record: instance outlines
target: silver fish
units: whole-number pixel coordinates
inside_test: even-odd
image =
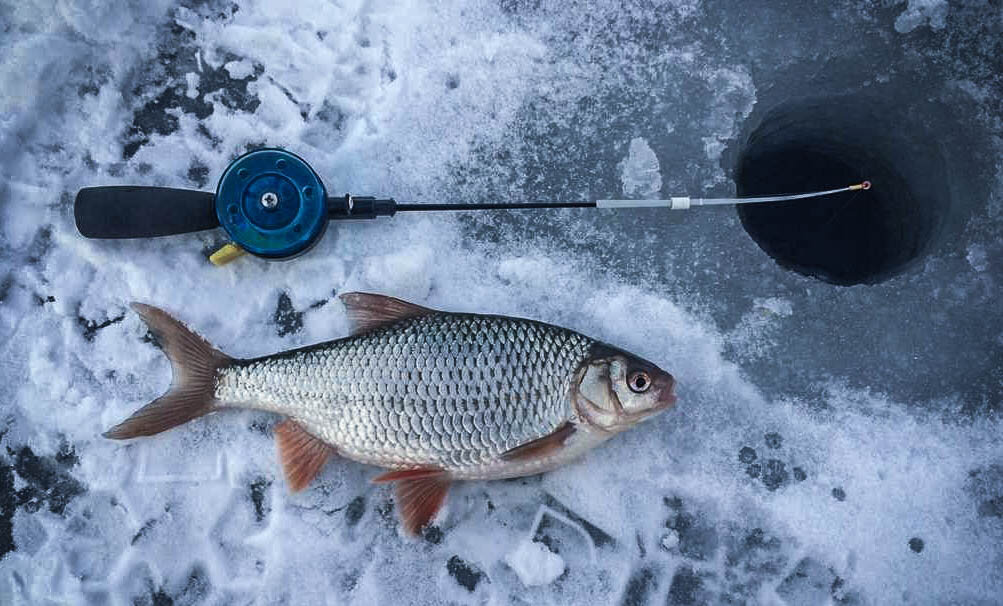
[[[108,438],[123,439],[156,434],[206,414],[229,408],[248,408],[276,412],[288,418],[275,427],[279,454],[291,490],[303,490],[333,454],[391,470],[375,478],[374,482],[396,482],[396,498],[404,527],[412,535],[435,517],[453,480],[498,479],[539,473],[567,463],[609,438],[675,403],[673,377],[650,362],[567,329],[535,321],[503,316],[442,312],[381,295],[353,293],[340,296],[356,328],[352,336],[246,361],[226,356],[162,310],[143,304],[133,304],[171,360],[175,380],[168,392],[104,434]]]

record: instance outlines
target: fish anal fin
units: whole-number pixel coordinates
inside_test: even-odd
[[[349,319],[353,326],[352,337],[361,334],[410,318],[419,317],[437,312],[431,309],[392,297],[369,293],[353,292],[340,295],[340,299],[346,307]]]
[[[421,528],[429,524],[435,517],[443,505],[452,480],[447,471],[432,467],[423,467],[414,469],[391,471],[374,478],[373,482],[379,483],[396,482],[395,489],[396,501],[400,519],[406,532],[410,535],[417,535]]]
[[[563,446],[568,438],[575,433],[576,429],[574,424],[569,421],[560,426],[549,434],[513,448],[501,454],[500,459],[511,461],[533,459],[543,457],[554,452]]]
[[[309,484],[319,473],[329,458],[337,453],[335,448],[306,431],[300,424],[291,419],[287,419],[275,426],[275,433],[279,454],[280,461],[289,487],[292,492],[298,492],[306,488]]]

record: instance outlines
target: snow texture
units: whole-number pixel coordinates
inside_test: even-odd
[[[0,603],[146,604],[737,603],[993,603],[1003,594],[1003,475],[1000,274],[1003,257],[1003,134],[997,58],[985,45],[1000,32],[979,2],[947,11],[947,2],[911,2],[898,18],[872,3],[598,2],[343,2],[32,0],[0,3],[0,562]],[[347,335],[348,321],[336,293],[371,290],[448,310],[520,315],[566,326],[651,359],[680,378],[678,406],[616,438],[577,463],[536,478],[455,485],[437,525],[414,540],[400,532],[390,489],[369,483],[376,469],[335,459],[302,494],[288,493],[272,444],[273,415],[228,410],[155,437],[123,443],[102,439],[101,432],[165,391],[170,367],[128,304],[138,300],[166,308],[231,356],[253,357]],[[760,99],[812,92],[811,74],[829,69],[837,82],[845,60],[854,87],[924,78],[923,97],[957,102],[975,158],[998,160],[965,182],[979,186],[954,240],[933,249],[910,272],[881,285],[840,289],[781,269],[750,242],[731,208],[697,209],[664,220],[658,210],[399,215],[389,220],[333,225],[316,248],[296,260],[274,264],[247,256],[220,270],[205,259],[225,239],[219,230],[138,242],[82,239],[73,225],[75,191],[89,185],[142,184],[210,190],[233,157],[261,145],[285,147],[307,159],[332,190],[424,201],[594,199],[626,193],[680,195],[733,194],[730,167],[743,125]],[[856,57],[894,57],[864,75]]]

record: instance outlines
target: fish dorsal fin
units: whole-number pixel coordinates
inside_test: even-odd
[[[335,448],[307,432],[301,425],[290,419],[286,419],[275,427],[275,434],[279,452],[280,461],[289,487],[292,492],[298,492],[305,488],[318,474],[329,458],[337,452]]]
[[[576,432],[576,426],[569,421],[563,424],[549,434],[513,448],[501,454],[500,458],[507,461],[534,459],[544,457],[563,447],[567,439]]]
[[[353,327],[352,336],[356,336],[405,319],[419,317],[437,312],[431,309],[392,297],[370,293],[352,292],[343,294],[339,297],[347,309],[348,315]]]
[[[416,535],[420,529],[432,521],[443,505],[451,483],[451,479],[448,473],[442,469],[429,467],[388,472],[374,478],[373,482],[377,483],[396,482],[395,489],[396,500],[400,518],[406,532],[411,535]]]

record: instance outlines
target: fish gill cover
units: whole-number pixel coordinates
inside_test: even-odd
[[[998,8],[992,2],[897,2],[519,2],[392,3],[150,2],[128,5],[59,0],[0,4],[0,555],[0,603],[442,603],[895,603],[992,602],[1003,594],[1003,447],[1001,443],[1003,199]],[[373,468],[334,460],[306,492],[289,495],[276,460],[270,414],[220,414],[135,444],[106,441],[99,434],[168,386],[170,368],[127,303],[136,299],[170,309],[228,353],[248,358],[348,334],[348,320],[335,295],[354,290],[377,291],[441,309],[526,316],[575,329],[651,359],[680,379],[678,406],[565,468],[539,477],[458,485],[440,522],[414,541],[400,534],[389,489],[370,484]],[[670,217],[655,209],[614,215],[592,210],[465,216],[413,216],[331,229],[310,255],[282,265],[244,258],[221,271],[204,260],[223,237],[217,231],[139,242],[84,241],[72,225],[72,197],[81,186],[132,183],[210,189],[231,158],[257,146],[283,146],[307,158],[331,189],[425,200],[474,201],[732,193],[736,157],[758,118],[791,99],[848,92],[905,97],[901,110],[923,128],[911,141],[935,142],[952,200],[952,222],[904,273],[874,285],[841,287],[785,270],[760,250],[729,207]]]

